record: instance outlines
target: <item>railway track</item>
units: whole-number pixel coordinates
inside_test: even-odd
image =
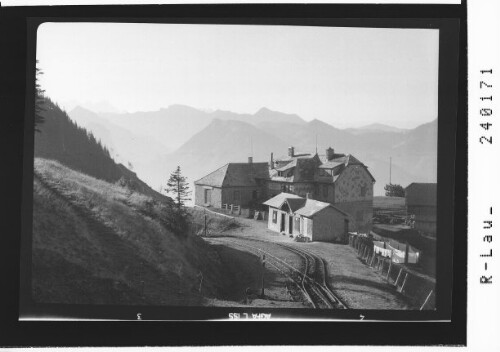
[[[300,255],[309,263],[308,265],[307,278],[316,289],[320,291],[324,297],[327,297],[328,304],[333,308],[340,309],[346,309],[347,307],[331,289],[327,281],[327,264],[325,260],[314,254],[304,249],[290,245],[279,243],[276,244]]]
[[[267,262],[295,284],[301,291],[314,308],[325,309],[338,309],[347,308],[335,294],[329,288],[326,281],[326,264],[323,259],[307,251],[285,244],[268,241],[264,241],[247,238],[243,239],[241,238],[237,241],[229,239],[231,237],[224,237],[224,239],[220,238],[210,238],[219,242],[228,242],[248,249],[259,256],[265,253]],[[291,265],[284,260],[270,253],[265,249],[255,243],[263,244],[271,243],[287,250],[302,258],[304,268],[302,271]],[[247,243],[241,243],[244,241],[254,242],[254,246]]]

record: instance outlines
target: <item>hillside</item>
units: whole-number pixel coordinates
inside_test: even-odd
[[[163,144],[151,137],[140,133],[131,131],[116,124],[111,122],[95,113],[79,106],[77,106],[68,113],[71,119],[79,126],[91,131],[95,138],[101,142],[109,151],[113,159],[118,162],[128,166],[130,162],[133,167],[147,161],[153,159],[157,154],[170,152]]]
[[[44,122],[38,126],[40,132],[35,134],[34,156],[42,158],[55,160],[75,170],[105,181],[112,183],[118,182],[123,185],[127,185],[131,189],[153,197],[161,201],[169,201],[169,198],[158,193],[137,177],[135,173],[127,169],[124,165],[115,163],[110,154],[108,147],[104,146],[87,130],[76,125],[63,110],[47,98],[44,104]]]
[[[149,197],[77,172],[54,161],[36,158],[34,166],[35,170],[33,203],[32,293],[35,301],[47,303],[100,304],[205,305],[208,298],[232,298],[225,293],[234,290],[234,284],[223,268],[216,252],[200,238],[189,234],[194,229],[184,233],[177,233],[175,221],[167,215],[171,213],[170,205],[156,201]],[[199,292],[200,272],[203,276],[202,288]]]

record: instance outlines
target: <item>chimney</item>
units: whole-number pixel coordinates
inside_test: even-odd
[[[248,157],[248,163],[251,164],[253,163],[253,157]]]
[[[294,147],[292,146],[288,148],[288,156],[293,157],[294,155]]]
[[[270,169],[274,169],[274,165],[273,154],[271,151],[270,160]]]
[[[327,150],[326,148],[326,157],[328,161],[332,160],[334,157],[334,148],[333,150],[330,146]]]

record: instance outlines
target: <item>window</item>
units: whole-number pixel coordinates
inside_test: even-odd
[[[240,199],[240,191],[234,191],[233,194],[233,201],[239,201]]]
[[[277,223],[277,211],[275,210],[273,210],[272,215],[272,221],[273,223]]]
[[[286,184],[282,184],[281,187],[281,191],[284,192],[290,193],[291,191],[291,186]]]
[[[209,204],[211,201],[211,190],[209,189],[205,189],[204,192],[204,202],[205,204]]]
[[[360,189],[360,195],[363,197],[367,196],[366,195],[366,186],[361,186]]]

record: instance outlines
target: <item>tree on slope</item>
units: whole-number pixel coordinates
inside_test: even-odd
[[[176,171],[172,172],[168,181],[166,191],[170,194],[172,194],[175,199],[175,203],[179,209],[184,205],[186,201],[190,200],[189,196],[191,192],[189,190],[189,186],[187,180],[187,178],[182,175],[181,171],[180,166],[177,166]]]
[[[35,113],[34,111],[35,117],[34,121],[35,125],[35,130],[36,132],[40,132],[38,126],[44,122],[44,117],[41,115],[44,110],[43,106],[45,97],[44,96],[44,92],[45,92],[41,87],[40,83],[39,82],[39,76],[43,74],[42,70],[38,67],[36,67],[36,72],[35,95]],[[38,65],[38,60],[37,63]]]

